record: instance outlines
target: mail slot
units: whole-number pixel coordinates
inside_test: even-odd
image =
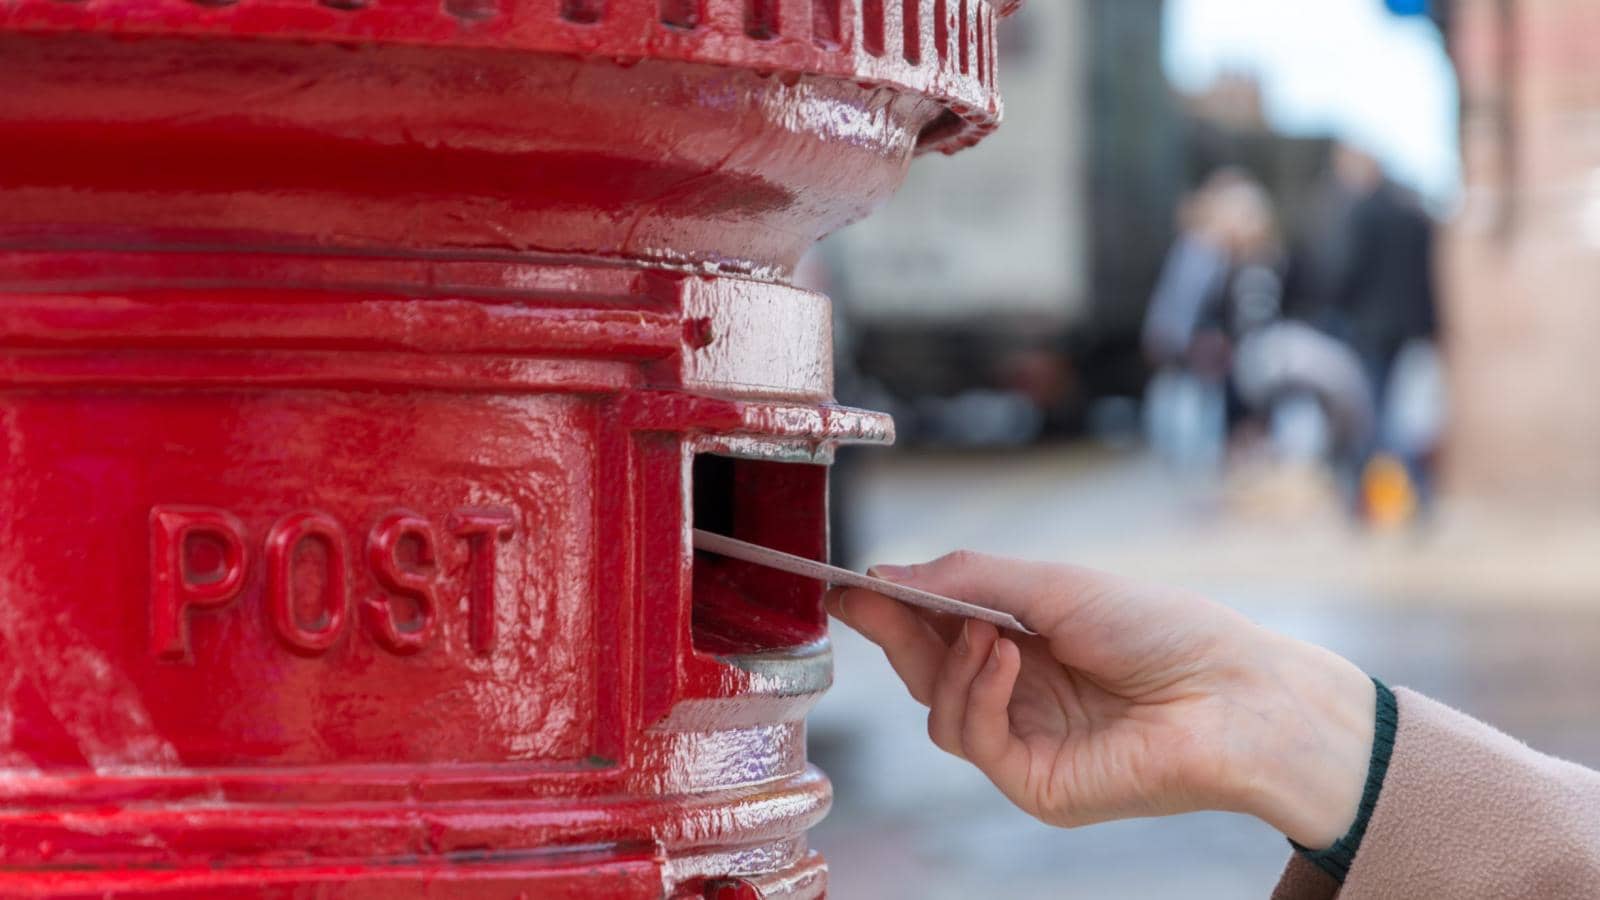
[[[692,470],[693,526],[817,559],[826,557],[826,469],[819,465],[698,455]],[[696,553],[692,578],[692,630],[696,649],[715,654],[755,653],[800,647],[826,639],[826,619],[821,602],[824,586],[817,581],[715,555]]]
[[[827,877],[804,832],[828,810],[830,785],[805,759],[803,717],[832,678],[820,584],[692,551],[695,525],[815,558],[826,556],[826,470],[839,444],[891,440],[886,417],[833,404],[829,300],[789,283],[802,252],[893,193],[915,153],[964,148],[996,125],[994,6],[989,0],[695,0],[234,0],[13,0],[0,22],[0,453],[0,895],[40,897],[821,897]]]

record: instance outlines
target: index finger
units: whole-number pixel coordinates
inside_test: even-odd
[[[835,589],[828,593],[826,602],[830,612],[880,647],[914,699],[926,706],[930,704],[935,680],[948,646],[947,641],[916,611],[886,596],[862,589]]]

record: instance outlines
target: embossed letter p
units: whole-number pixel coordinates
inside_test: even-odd
[[[190,608],[210,609],[224,606],[239,594],[245,578],[246,560],[243,524],[233,515],[221,509],[193,506],[156,506],[150,513],[151,541],[151,587],[150,632],[152,650],[159,659],[181,662],[190,658],[187,613]]]

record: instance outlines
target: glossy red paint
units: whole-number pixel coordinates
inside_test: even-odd
[[[797,553],[824,555],[826,465],[838,443],[891,439],[886,417],[833,406],[828,300],[787,284],[809,244],[889,196],[916,151],[959,149],[995,125],[994,4],[869,0],[236,0],[12,0],[0,19],[0,507],[0,897],[820,897],[826,876],[804,833],[828,808],[828,781],[805,763],[803,716],[832,677],[819,585],[724,560],[695,560],[688,537],[695,520]]]

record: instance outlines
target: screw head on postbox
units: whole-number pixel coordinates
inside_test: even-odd
[[[759,889],[749,882],[737,879],[732,880],[721,880],[708,885],[705,894],[706,900],[762,900],[762,895]]]

